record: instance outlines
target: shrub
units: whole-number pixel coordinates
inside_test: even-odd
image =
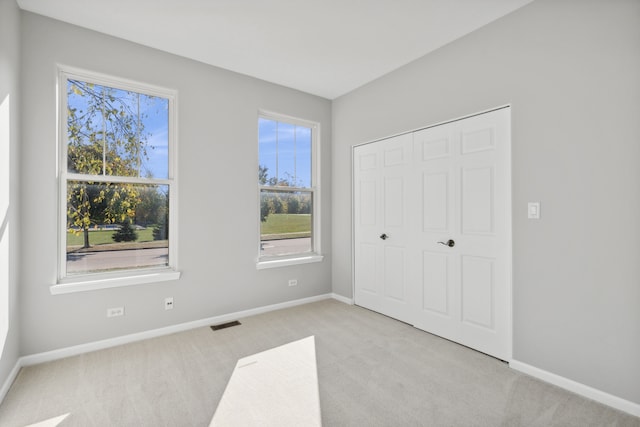
[[[138,236],[136,232],[131,223],[131,220],[127,218],[122,224],[120,229],[113,234],[112,239],[116,242],[128,242],[137,240]]]

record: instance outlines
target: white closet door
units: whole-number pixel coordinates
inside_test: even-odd
[[[393,138],[378,143],[355,147],[354,152],[354,234],[355,270],[356,284],[354,298],[357,304],[385,314],[403,321],[411,321],[408,291],[409,270],[407,244],[409,238],[408,205],[410,199],[408,178],[411,170],[412,135],[408,134]]]
[[[510,212],[509,179],[510,109],[506,108],[355,148],[354,153],[354,209],[355,303],[411,324],[419,328],[505,360],[510,359]]]
[[[415,157],[412,172],[412,181],[415,185],[415,205],[413,210],[414,238],[412,248],[413,260],[411,273],[413,280],[411,301],[417,308],[417,314],[413,324],[420,328],[449,339],[459,336],[459,302],[461,298],[460,289],[456,284],[460,281],[460,268],[458,254],[460,250],[460,241],[456,226],[459,221],[459,206],[457,202],[458,180],[455,161],[457,137],[454,126],[447,124],[414,132],[414,143]],[[453,247],[448,246],[450,238],[454,243]]]
[[[415,207],[420,214],[414,221],[418,224],[415,243],[419,253],[412,274],[412,301],[419,306],[414,326],[502,359],[510,358],[510,308],[509,229],[510,225],[508,188],[509,177],[509,109],[502,109],[444,125],[419,131],[414,134],[415,161],[412,181],[420,184],[420,206]]]

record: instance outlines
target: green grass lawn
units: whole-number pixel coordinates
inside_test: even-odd
[[[92,246],[104,244],[110,244],[115,243],[112,237],[116,230],[97,230],[95,231],[89,231],[89,237],[90,245]],[[67,246],[82,246],[84,243],[84,237],[82,232],[76,234],[72,232],[67,232]],[[138,234],[138,238],[135,242],[148,242],[153,241],[153,229],[151,227],[141,230],[136,230]]]
[[[265,235],[275,235],[279,236],[288,235],[287,237],[309,237],[311,234],[311,214],[269,214],[266,222],[261,222],[261,234],[264,238]]]
[[[263,241],[267,234],[272,238],[292,237],[290,238],[307,237],[311,235],[311,214],[271,214],[267,217],[267,221],[261,223],[261,235],[263,235]],[[112,237],[115,231],[113,230],[97,230],[89,232],[90,245],[93,246],[115,243]],[[67,232],[67,247],[83,246],[84,241],[83,232],[76,234],[72,232]],[[153,229],[150,227],[143,230],[137,230],[138,236],[137,242],[153,242]]]

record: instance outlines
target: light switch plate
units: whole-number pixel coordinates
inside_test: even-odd
[[[540,219],[540,202],[529,202],[528,205],[528,219]]]

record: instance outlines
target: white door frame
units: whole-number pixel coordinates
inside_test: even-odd
[[[506,188],[505,219],[506,217],[506,251],[507,287],[506,285],[508,307],[507,326],[508,332],[507,337],[508,341],[507,346],[508,348],[506,360],[507,363],[511,362],[513,355],[513,245],[512,222],[513,209],[512,186],[512,155],[511,150],[513,133],[511,129],[511,120],[510,120],[508,141],[505,148],[507,160],[506,170],[507,180],[505,184]],[[452,119],[435,123],[362,143],[351,145],[351,247],[352,296],[352,300],[355,304],[355,196],[355,173],[354,166],[355,152],[356,147],[377,142],[394,137],[466,119],[475,116],[506,108],[513,108],[509,103],[501,106],[462,116]]]

